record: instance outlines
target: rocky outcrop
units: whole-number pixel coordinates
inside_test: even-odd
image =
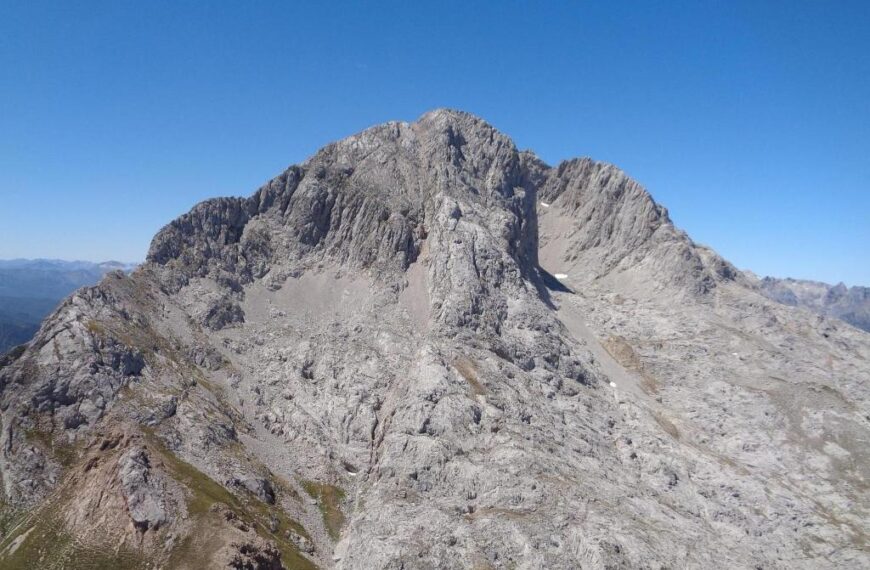
[[[614,167],[583,159],[549,167],[482,120],[465,113],[438,109],[411,123],[386,123],[327,146],[301,165],[293,166],[247,198],[208,200],[159,231],[146,263],[130,277],[116,274],[66,300],[25,350],[4,359],[0,370],[1,470],[6,504],[34,514],[72,486],[100,480],[116,488],[109,503],[89,500],[64,519],[64,531],[106,550],[137,537],[139,563],[170,568],[392,568],[755,567],[859,567],[867,561],[864,484],[869,344],[864,334],[765,300],[743,274],[677,229],[645,190]],[[0,561],[34,561],[24,555],[51,541],[40,526],[25,522],[0,539]],[[131,532],[100,541],[98,530],[123,519]],[[100,432],[128,434],[103,449]],[[78,553],[79,541],[66,541],[58,553]]]
[[[564,162],[548,172],[539,194],[539,212],[542,218],[542,253],[548,265],[557,267],[560,263],[577,267],[578,271],[571,276],[574,282],[605,279],[635,283],[638,289],[644,288],[651,292],[664,290],[697,296],[709,293],[718,282],[744,279],[739,271],[709,249],[696,244],[683,232],[673,225],[665,208],[657,204],[646,190],[616,167],[584,158]]]
[[[126,344],[100,324],[109,318],[146,332],[145,316],[131,314],[128,304],[113,295],[112,281],[126,281],[127,277],[120,273],[110,275],[101,287],[84,288],[67,300],[44,323],[34,339],[12,364],[0,369],[0,409],[4,410],[0,460],[7,501],[24,506],[32,505],[43,498],[53,484],[58,468],[57,462],[46,456],[45,449],[28,444],[28,438],[41,437],[68,439],[66,435],[85,431],[100,421],[121,389],[139,379],[145,367],[145,358],[140,347]]]
[[[770,277],[758,278],[753,275],[755,283],[766,297],[784,305],[803,307],[813,312],[842,320],[860,329],[870,332],[870,288],[858,286],[847,287],[842,283],[834,285],[813,281],[787,278],[781,279]]]
[[[152,473],[149,455],[144,447],[135,447],[126,451],[119,459],[118,472],[121,488],[131,520],[136,528],[142,532],[152,529],[157,529],[169,520],[165,505],[164,492],[160,481]]]
[[[53,312],[63,299],[78,288],[95,285],[106,273],[113,271],[131,272],[136,264],[125,264],[113,261],[100,263],[37,259],[17,259],[13,260],[0,260],[0,356],[16,346],[28,342],[39,329],[40,322]]]
[[[250,541],[242,543],[235,543],[231,545],[232,554],[230,555],[226,567],[235,570],[286,570],[281,561],[280,552],[275,545],[261,540],[254,539]]]

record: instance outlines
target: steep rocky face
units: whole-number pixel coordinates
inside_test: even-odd
[[[474,317],[489,311],[468,310],[472,303],[493,301],[490,295],[468,292],[476,298],[460,300],[460,293],[473,284],[496,288],[510,280],[519,282],[537,267],[537,229],[535,225],[533,185],[525,179],[520,157],[511,140],[473,117],[435,113],[414,124],[390,123],[326,147],[301,167],[292,167],[248,199],[220,199],[204,202],[156,235],[147,260],[171,269],[172,291],[196,277],[210,277],[228,291],[238,291],[240,287],[267,275],[272,284],[322,263],[340,264],[351,270],[368,270],[381,281],[396,280],[417,258],[423,245],[446,253],[433,281],[438,287],[433,292],[440,313],[457,311],[436,321]],[[448,296],[461,307],[443,306]]]
[[[799,306],[816,313],[840,319],[860,329],[870,332],[870,288],[858,286],[847,287],[842,283],[834,285],[813,281],[787,278],[781,279],[770,277],[759,278],[751,276],[763,295],[777,302],[792,306]]]
[[[732,266],[676,229],[646,192],[617,169],[583,159],[550,168],[475,116],[439,109],[412,123],[387,123],[328,146],[246,198],[209,199],[165,227],[153,240],[147,263],[131,276],[116,273],[64,301],[25,350],[0,361],[0,468],[4,492],[0,561],[10,568],[90,565],[255,568],[479,568],[755,567],[859,567],[866,562],[867,366],[870,342],[859,333],[767,301]]]
[[[664,291],[686,293],[692,295],[708,293],[718,282],[743,279],[737,270],[709,249],[693,243],[687,235],[672,224],[665,208],[655,203],[651,197],[640,185],[614,166],[585,159],[566,161],[550,171],[540,190],[541,216],[547,229],[542,234],[542,252],[546,266],[564,258],[577,268],[576,274],[571,275],[572,282],[586,283],[592,280],[610,280],[616,282],[635,282],[638,288],[646,287],[649,294]]]

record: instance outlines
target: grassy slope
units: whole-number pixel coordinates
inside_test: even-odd
[[[252,496],[238,497],[190,464],[180,459],[152,441],[149,447],[157,452],[164,461],[170,475],[188,490],[187,508],[192,524],[191,532],[173,549],[165,568],[206,568],[211,556],[221,546],[220,533],[223,523],[221,516],[211,508],[218,504],[226,505],[259,535],[276,543],[282,555],[282,561],[288,570],[312,570],[317,567],[301,554],[288,536],[288,530],[307,537],[305,529],[276,507],[265,504]],[[113,549],[104,545],[84,544],[69,532],[63,524],[62,510],[67,503],[69,491],[61,486],[57,495],[40,507],[28,513],[18,512],[0,503],[0,567],[4,570],[54,569],[75,570],[143,569],[153,567],[156,561],[149,553]],[[278,522],[274,532],[270,530],[269,520],[275,518]]]

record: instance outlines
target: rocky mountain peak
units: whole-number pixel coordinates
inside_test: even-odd
[[[0,565],[5,567],[328,568],[519,568],[736,567],[866,566],[866,483],[870,342],[862,332],[766,299],[748,277],[679,230],[645,190],[616,167],[581,158],[550,167],[483,121],[460,111],[435,110],[410,123],[388,122],[331,144],[266,183],[250,197],[208,199],[158,232],[144,264],[130,276],[117,272],[67,298],[44,323],[32,342],[0,359],[0,468],[4,497],[0,511]]]
[[[371,271],[381,280],[399,280],[425,247],[430,253],[433,282],[444,283],[445,291],[431,291],[436,298],[479,284],[483,263],[494,262],[485,282],[497,286],[506,278],[520,286],[523,279],[537,281],[537,232],[535,187],[513,142],[483,121],[467,113],[437,109],[413,123],[386,123],[329,145],[298,167],[291,167],[248,199],[220,199],[204,202],[159,232],[151,245],[147,261],[173,270],[165,274],[170,290],[176,290],[193,277],[211,277],[231,291],[262,277],[279,280],[320,263],[331,262]],[[477,305],[478,292],[470,291],[464,305]]]

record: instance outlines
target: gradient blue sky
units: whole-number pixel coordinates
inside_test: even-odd
[[[595,2],[363,2],[344,3],[135,1],[42,2],[0,2],[0,258],[29,257],[142,260],[153,232],[201,199],[222,195],[246,195],[290,164],[301,161],[324,144],[388,119],[412,120],[432,107],[455,107],[478,114],[550,163],[578,155],[616,163],[647,187],[681,227],[740,266],[760,273],[870,285],[870,2],[862,1]]]

